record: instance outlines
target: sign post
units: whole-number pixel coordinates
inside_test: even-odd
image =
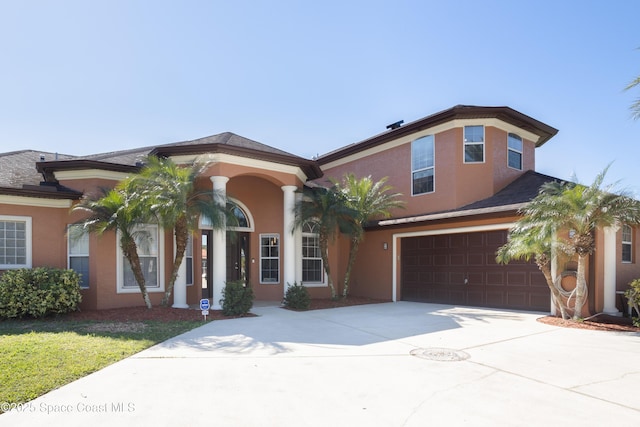
[[[210,304],[208,299],[201,299],[200,302],[200,309],[204,317],[204,321],[206,321],[206,318],[209,313]]]

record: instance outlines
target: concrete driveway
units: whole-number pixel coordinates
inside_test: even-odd
[[[293,313],[275,306],[254,308],[259,317],[212,322],[140,353],[33,401],[21,411],[0,415],[0,425],[23,426],[191,426],[202,425],[227,426],[503,426],[559,425],[571,426],[635,425],[640,418],[640,334],[605,332],[558,328],[538,323],[539,314],[402,302]]]

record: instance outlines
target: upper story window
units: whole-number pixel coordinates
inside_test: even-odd
[[[434,139],[433,135],[429,135],[420,138],[412,142],[412,194],[415,195],[434,192]]]
[[[508,167],[520,170],[522,169],[523,143],[522,138],[515,134],[509,132],[508,137]]]
[[[622,225],[622,263],[632,263],[632,255],[633,237],[632,228],[628,225]]]
[[[464,126],[464,163],[484,163],[484,126],[480,125],[475,125],[473,126]]]
[[[81,277],[80,284],[81,288],[89,288],[89,233],[80,225],[70,225],[68,228],[68,268],[69,268],[77,272]]]
[[[31,232],[31,217],[9,216],[0,215],[0,269],[8,269],[31,268],[31,255],[32,251]]]

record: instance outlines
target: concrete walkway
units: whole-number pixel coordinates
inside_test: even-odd
[[[635,425],[640,418],[640,334],[604,332],[557,328],[535,322],[538,314],[401,302],[294,313],[277,307],[258,307],[253,310],[261,317],[215,321],[149,349],[32,401],[21,413],[13,412],[0,416],[0,425],[23,426],[253,426],[528,426],[547,425],[578,426]]]

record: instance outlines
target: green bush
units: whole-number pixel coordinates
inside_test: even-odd
[[[74,270],[57,269],[45,267],[31,269],[8,270],[0,276],[0,318],[21,318],[25,316],[30,316],[36,318],[54,314],[62,314],[77,310],[78,306],[81,301],[80,282],[80,276]]]
[[[311,300],[310,295],[308,290],[302,283],[298,285],[295,281],[294,284],[288,288],[284,298],[283,303],[285,307],[297,310],[305,310],[309,309]]]
[[[629,283],[629,289],[625,290],[625,295],[628,301],[629,306],[634,308],[637,314],[640,316],[640,279],[635,279]],[[633,324],[638,327],[640,327],[640,317],[633,317]]]
[[[223,297],[220,301],[222,308],[223,314],[227,316],[242,316],[247,314],[252,307],[254,298],[252,287],[246,285],[242,280],[235,281],[227,282],[222,293]]]

